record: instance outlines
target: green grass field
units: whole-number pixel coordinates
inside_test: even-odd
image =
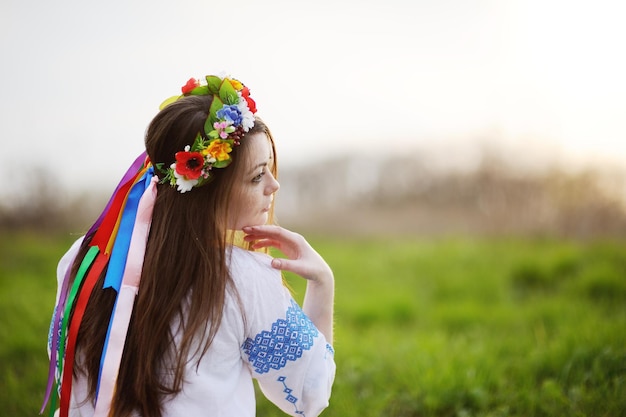
[[[432,239],[386,239],[352,240],[326,237],[311,240],[332,266],[336,275],[336,360],[338,368],[330,406],[322,415],[328,416],[626,416],[626,242],[582,242],[547,240],[450,238]],[[11,234],[0,237],[0,415],[15,417],[37,415],[43,396],[47,373],[46,339],[56,286],[55,263],[74,238]],[[258,414],[263,417],[284,415],[263,399],[259,399]],[[288,275],[298,299],[303,296],[303,283]]]

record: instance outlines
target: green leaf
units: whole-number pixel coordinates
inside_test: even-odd
[[[222,161],[216,161],[213,165],[214,168],[224,168],[227,166],[231,163],[232,159],[228,159],[230,160]]]
[[[212,103],[209,110],[209,116],[205,122],[204,129],[205,132],[208,136],[210,131],[214,130],[213,125],[218,120],[216,115],[217,111],[223,107],[223,103],[218,96],[214,96]]]
[[[196,152],[200,151],[200,150],[204,149],[204,142],[202,137],[200,133],[198,133],[190,149],[191,151]]]
[[[165,100],[160,104],[159,109],[160,111],[168,105],[178,100],[178,99],[183,96],[177,95],[179,96],[173,96]]]
[[[229,105],[235,105],[239,102],[239,98],[235,89],[229,81],[224,81],[221,86],[219,92],[219,96],[223,102]]]
[[[211,93],[215,95],[219,94],[220,87],[222,83],[222,79],[216,76],[212,75],[208,76],[206,76],[207,86],[210,92]]]
[[[209,93],[209,87],[207,86],[199,86],[195,88],[190,92],[190,95],[208,95]]]

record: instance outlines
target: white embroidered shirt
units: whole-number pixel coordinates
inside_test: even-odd
[[[194,416],[213,417],[251,417],[255,415],[255,394],[252,380],[256,378],[264,395],[286,413],[293,416],[316,417],[327,407],[335,374],[334,351],[323,335],[304,313],[283,284],[280,272],[271,267],[271,258],[264,254],[233,247],[229,252],[229,270],[239,297],[239,302],[232,291],[227,291],[222,323],[209,349],[200,361],[190,360],[187,367],[182,392],[164,402],[164,417]],[[87,381],[79,376],[73,382],[70,417],[90,417],[94,410],[93,403],[84,400],[87,396]],[[65,274],[80,246],[80,238],[59,262],[57,273],[60,287]],[[178,328],[177,323],[173,323],[173,329]]]

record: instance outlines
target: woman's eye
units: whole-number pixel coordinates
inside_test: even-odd
[[[265,174],[265,171],[262,171],[259,175],[255,176],[252,180],[252,182],[258,183],[261,182],[262,178]]]

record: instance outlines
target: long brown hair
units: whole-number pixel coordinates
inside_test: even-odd
[[[229,241],[228,221],[229,203],[234,195],[234,179],[241,175],[250,156],[244,135],[240,146],[233,148],[232,157],[233,161],[227,168],[212,170],[213,181],[183,194],[167,184],[159,184],[144,261],[139,292],[135,304],[126,341],[110,415],[116,417],[125,417],[137,412],[144,416],[161,417],[164,397],[180,392],[183,383],[185,367],[191,357],[197,361],[205,354],[218,329],[222,316],[226,291],[231,282],[226,263],[226,247]],[[166,167],[173,163],[175,153],[193,142],[198,132],[202,132],[211,102],[211,96],[189,96],[174,102],[157,114],[148,127],[145,140],[147,153],[154,165],[161,163]],[[90,399],[95,400],[102,351],[108,325],[115,300],[115,292],[97,285],[91,295],[77,338],[77,351],[75,369],[87,376]],[[258,117],[248,135],[260,132],[267,134],[275,158],[273,137],[266,126]],[[87,235],[71,272],[74,277],[92,236]],[[177,320],[181,323],[180,329],[173,329],[171,324]],[[270,170],[276,175],[277,165],[275,160]],[[179,341],[175,344],[173,332],[178,332]]]

